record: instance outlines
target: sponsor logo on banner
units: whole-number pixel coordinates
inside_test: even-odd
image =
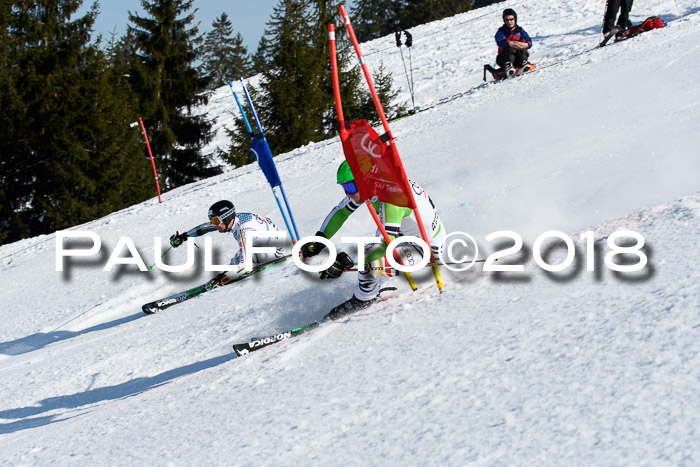
[[[366,134],[362,137],[361,144],[361,148],[365,150],[371,156],[375,158],[381,158],[382,156],[381,148],[377,143],[372,142],[370,134]],[[377,148],[379,150],[377,153]]]

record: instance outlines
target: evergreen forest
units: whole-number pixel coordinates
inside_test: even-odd
[[[333,94],[328,59],[327,24],[343,25],[338,13],[339,0],[279,0],[254,51],[249,51],[227,12],[223,12],[208,26],[197,21],[197,0],[141,0],[142,13],[129,15],[126,34],[106,38],[94,32],[94,22],[100,13],[99,2],[93,2],[84,14],[83,0],[2,0],[0,8],[0,244],[64,229],[98,218],[156,196],[153,171],[139,120],[143,122],[157,166],[159,187],[163,192],[220,173],[227,167],[247,164],[255,161],[248,147],[249,137],[242,120],[226,131],[231,140],[229,153],[205,154],[202,150],[212,138],[213,122],[197,111],[207,104],[211,91],[241,77],[261,74],[260,88],[249,88],[274,155],[336,135]],[[348,4],[358,39],[365,41],[496,2],[492,1],[448,0],[391,1],[367,0]],[[337,28],[342,94],[346,119],[373,118],[375,108],[356,68],[344,29]],[[388,114],[402,111],[390,76],[380,67],[374,81]]]

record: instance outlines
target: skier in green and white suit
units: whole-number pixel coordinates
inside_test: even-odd
[[[352,298],[331,311],[329,318],[334,319],[355,310],[371,306],[378,298],[378,293],[382,285],[393,277],[389,270],[371,268],[389,266],[385,257],[387,245],[384,240],[382,243],[368,244],[365,248],[365,264],[359,266],[358,283]],[[346,194],[345,198],[329,213],[316,235],[330,239],[341,227],[350,215],[362,204],[354,178],[346,160],[340,166],[337,173],[337,183],[342,186]],[[411,209],[378,201],[372,203],[391,241],[396,237],[411,236],[422,238],[415,215]],[[432,201],[425,190],[416,183],[409,180],[413,189],[414,198],[423,221],[433,255],[437,258],[443,249],[446,238],[445,229]],[[350,255],[341,251],[332,266],[319,274],[322,279],[332,279],[340,277],[343,272],[354,267],[357,261],[357,255]],[[422,259],[422,248],[412,243],[406,242],[396,248],[404,264],[409,265],[414,264]],[[321,242],[313,242],[303,246],[301,250],[304,257],[311,257],[320,253],[326,247]],[[376,236],[382,237],[378,228]]]

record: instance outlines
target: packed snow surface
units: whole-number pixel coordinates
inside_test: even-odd
[[[524,265],[524,272],[486,272],[480,262],[464,273],[442,269],[447,289],[439,295],[429,270],[417,274],[419,290],[412,293],[403,277],[391,282],[400,289],[394,298],[297,338],[236,359],[230,345],[309,323],[351,296],[356,280],[354,272],[328,283],[288,262],[243,281],[146,317],[140,305],[205,282],[215,273],[203,271],[200,248],[197,270],[175,275],[125,264],[103,272],[121,237],[130,237],[147,265],[154,263],[154,237],[167,237],[205,221],[207,207],[218,199],[232,199],[240,212],[262,213],[284,226],[269,186],[255,164],[165,193],[162,205],[154,199],[70,230],[96,232],[103,245],[98,256],[68,259],[63,273],[57,271],[55,234],[33,238],[0,247],[0,459],[4,465],[301,465],[431,464],[700,465],[700,168],[698,123],[700,119],[700,8],[691,0],[635,2],[632,21],[659,14],[669,26],[598,50],[603,0],[533,1],[499,4],[412,29],[415,45],[402,53],[414,76],[416,105],[425,110],[390,125],[408,175],[428,190],[449,232],[467,232],[478,240],[483,258],[513,243],[504,238],[486,241],[491,232],[510,230],[523,237],[524,247],[502,263]],[[342,151],[337,138],[279,155],[276,162],[302,236],[313,235],[330,209],[344,196],[334,182]],[[482,68],[495,60],[494,35],[506,6],[512,6],[534,42],[531,59],[539,71],[501,83],[482,83]],[[606,264],[610,236],[621,229],[640,233],[647,265],[638,272],[613,272]],[[547,272],[535,262],[536,239],[552,229],[567,234],[575,244],[574,263],[562,272]],[[362,45],[369,65],[385,63],[410,104],[401,54],[391,35]],[[215,92],[207,112],[224,128],[237,110],[228,86]],[[350,218],[335,238],[374,234],[372,220],[364,207]],[[555,266],[565,260],[566,246],[549,240],[541,250],[544,259]],[[211,234],[223,263],[232,247],[227,236]],[[185,247],[164,256],[169,265],[185,262]],[[617,255],[615,262],[634,265],[638,257]],[[227,147],[223,130],[211,146]]]

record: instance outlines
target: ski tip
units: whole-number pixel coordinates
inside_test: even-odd
[[[142,307],[143,314],[144,313],[148,315],[149,314],[153,314],[157,313],[158,309],[153,303],[148,303],[150,304],[144,304]]]

